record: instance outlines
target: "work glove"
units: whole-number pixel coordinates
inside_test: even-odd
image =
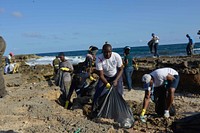
[[[95,81],[97,80],[93,77],[91,76],[89,77],[91,81]]]
[[[65,107],[63,108],[67,109],[69,105],[69,101],[67,100],[65,103]]]
[[[60,70],[65,71],[70,71],[70,69],[66,67],[61,67]]]
[[[146,119],[145,112],[146,114],[146,109],[143,109],[140,115],[140,119],[142,122],[146,122],[146,120],[145,117]]]
[[[110,89],[111,87],[110,83],[107,83],[106,86],[107,89]]]
[[[137,63],[133,65],[134,69],[137,70],[139,69],[139,65]]]

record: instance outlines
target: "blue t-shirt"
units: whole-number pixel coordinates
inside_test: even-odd
[[[129,64],[125,64],[125,67],[129,67],[134,65],[133,64],[132,58],[133,60],[132,56],[129,55],[125,55],[127,56],[124,56],[124,61],[126,62],[127,59],[128,63]]]

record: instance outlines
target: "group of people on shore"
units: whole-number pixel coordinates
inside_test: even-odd
[[[153,33],[152,32],[152,36],[151,40],[147,43],[149,47],[150,53],[152,53],[154,58],[159,57],[158,51],[159,37],[157,36]],[[189,34],[186,34],[187,39],[188,37],[188,42],[186,48],[186,52],[188,56],[190,56],[194,54],[193,48],[194,50],[194,44],[192,39]]]
[[[62,94],[59,99],[59,103],[66,108],[70,109],[70,99],[73,91],[75,90],[78,96],[82,96],[79,94],[85,91],[81,89],[86,89],[88,85],[86,81],[87,78],[97,83],[94,87],[95,91],[91,98],[92,102],[92,110],[97,115],[99,107],[100,106],[98,102],[101,96],[105,94],[113,87],[117,90],[119,94],[123,96],[123,91],[124,89],[123,84],[125,80],[128,90],[133,89],[132,82],[132,77],[134,69],[138,69],[133,65],[137,66],[137,64],[134,60],[130,55],[131,47],[128,46],[124,47],[124,55],[123,59],[118,53],[112,51],[112,45],[106,42],[105,43],[102,48],[102,53],[96,55],[98,51],[98,47],[92,46],[90,47],[87,54],[86,59],[82,64],[82,66],[78,68],[78,72],[74,72],[74,69],[71,63],[65,59],[64,53],[60,53],[57,57],[53,62],[55,73],[55,80],[57,85],[60,86]],[[144,82],[145,97],[144,95],[143,107],[140,116],[141,121],[146,122],[145,114],[150,100],[152,95],[156,96],[151,92],[155,92],[159,90],[166,93],[158,93],[161,94],[160,98],[164,98],[164,102],[160,103],[163,107],[160,114],[166,118],[170,117],[170,108],[172,105],[174,97],[174,94],[179,82],[179,75],[177,71],[171,68],[161,68],[155,70],[149,74],[146,74],[141,77],[143,84]],[[80,80],[76,77],[80,76],[80,72],[83,75]],[[97,77],[93,77],[94,73],[98,75]],[[158,38],[152,33],[153,38]],[[123,74],[125,78],[123,81]],[[60,60],[57,60],[59,56]]]
[[[112,45],[106,42],[105,43],[102,48],[102,53],[97,55],[98,48],[94,46],[90,46],[85,60],[75,72],[74,66],[66,58],[63,52],[59,53],[55,60],[53,60],[54,71],[54,75],[55,83],[59,86],[62,93],[58,101],[61,105],[68,109],[69,109],[72,104],[70,100],[74,90],[79,97],[88,96],[87,90],[91,83],[96,83],[91,90],[95,92],[90,95],[90,99],[92,100],[92,111],[97,113],[100,105],[98,103],[101,96],[107,93],[111,88],[115,88],[122,97],[124,88],[123,85],[124,81],[125,81],[128,89],[129,90],[133,89],[132,82],[132,77],[134,69],[138,69],[133,65],[137,66],[137,64],[134,60],[130,55],[131,47],[128,46],[124,47],[124,55],[123,59],[118,53],[112,51]],[[141,78],[144,85],[143,87],[145,92],[143,103],[143,107],[141,111],[140,117],[141,121],[146,122],[145,114],[150,100],[153,94],[154,97],[153,102],[159,99],[164,99],[162,103],[160,102],[155,102],[158,107],[162,105],[162,109],[157,109],[157,113],[167,118],[171,117],[170,116],[170,109],[172,105],[174,97],[174,94],[179,82],[179,75],[177,71],[171,68],[161,68],[155,70],[149,74],[144,74]],[[4,68],[4,74],[10,73],[11,60],[14,55],[11,52],[7,58],[6,56],[6,64]],[[0,75],[0,81],[1,85],[0,92],[0,97],[3,97],[6,93],[4,80],[1,72]],[[0,63],[5,50],[6,44],[2,37],[0,37]],[[154,41],[160,39],[154,34],[152,34]],[[13,72],[17,72],[17,69],[13,68]],[[159,96],[154,94],[159,91]],[[190,40],[191,39],[188,34],[187,36]],[[123,81],[123,75],[126,77]],[[87,82],[88,78],[91,82]],[[158,46],[153,46],[156,48]],[[93,76],[96,74],[98,76]],[[157,51],[156,54],[158,56]]]

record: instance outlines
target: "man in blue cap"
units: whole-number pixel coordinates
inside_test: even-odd
[[[144,83],[145,94],[143,103],[143,107],[142,111],[140,115],[141,120],[144,122],[146,121],[144,116],[146,112],[146,110],[149,104],[150,100],[151,92],[153,88],[155,92],[156,89],[162,89],[158,87],[164,86],[166,82],[168,83],[167,86],[161,91],[167,91],[168,93],[167,97],[166,98],[166,105],[165,109],[163,113],[165,118],[169,118],[170,117],[169,110],[173,102],[174,98],[175,89],[177,88],[179,81],[179,75],[177,71],[171,68],[161,68],[155,70],[149,74],[144,74],[142,78],[142,82]],[[162,93],[165,94],[167,93]],[[163,97],[165,97],[164,95]]]

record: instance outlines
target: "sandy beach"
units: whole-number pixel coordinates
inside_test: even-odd
[[[176,115],[171,117],[167,119],[161,117],[157,117],[154,108],[154,104],[152,101],[147,112],[147,123],[142,123],[139,119],[139,114],[142,107],[142,103],[144,92],[141,87],[135,87],[134,90],[128,91],[125,87],[124,92],[124,98],[130,106],[133,112],[135,120],[134,126],[129,129],[123,129],[118,127],[116,123],[111,120],[100,119],[89,119],[87,114],[90,107],[90,105],[86,105],[83,109],[71,110],[65,109],[54,101],[59,97],[60,93],[59,87],[54,85],[54,81],[46,77],[52,74],[50,70],[52,70],[51,65],[43,66],[39,66],[32,68],[25,65],[19,73],[15,74],[10,74],[4,75],[5,82],[8,93],[5,97],[0,99],[0,131],[12,133],[12,132],[27,133],[38,133],[42,132],[47,133],[53,133],[57,132],[72,133],[76,132],[85,133],[133,133],[148,132],[152,133],[157,132],[172,132],[171,126],[172,122],[178,119],[200,112],[200,95],[195,93],[181,92],[178,91],[175,95],[174,103],[176,110]],[[41,71],[47,75],[45,75],[40,72],[34,70],[38,68]],[[45,68],[50,68],[46,70],[50,73],[44,72]]]

